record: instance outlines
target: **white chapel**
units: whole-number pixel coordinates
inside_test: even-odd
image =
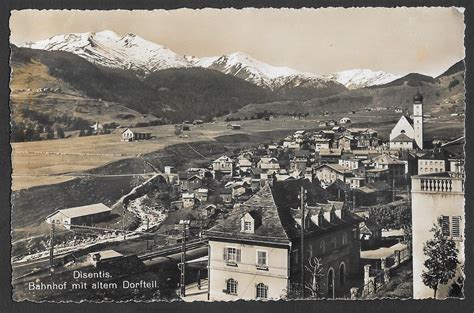
[[[423,96],[418,92],[413,98],[413,119],[406,115],[402,115],[401,117],[390,133],[390,149],[395,150],[400,150],[423,149]]]

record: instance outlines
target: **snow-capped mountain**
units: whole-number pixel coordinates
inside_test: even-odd
[[[367,87],[377,85],[382,85],[388,83],[397,79],[401,77],[393,74],[380,71],[374,71],[367,69],[353,69],[339,72],[326,76],[330,79],[338,82],[342,84],[349,89],[355,89]]]
[[[217,57],[209,57],[200,59],[193,63],[197,66],[217,70],[226,74],[235,76],[266,88],[275,89],[283,87],[303,87],[322,88],[327,87],[327,83],[332,83],[331,79],[311,73],[300,72],[296,70],[286,67],[281,67],[273,66],[255,59],[245,53],[239,52],[234,53]]]
[[[184,57],[175,53],[166,47],[153,43],[133,34],[128,34],[122,37],[111,31],[106,30],[101,32],[95,33],[91,32],[85,33],[72,33],[63,35],[59,35],[33,43],[26,43],[20,46],[35,49],[47,50],[51,51],[56,50],[70,52],[82,57],[93,63],[108,67],[114,68],[129,69],[147,73],[170,68],[186,67],[191,65]]]
[[[92,32],[82,33],[73,33],[54,36],[47,39],[32,43],[25,43],[20,47],[53,51],[58,50],[73,53],[93,63],[107,67],[133,70],[146,75],[150,73],[169,68],[198,67],[216,70],[251,82],[259,86],[271,89],[290,88],[305,88],[322,89],[328,87],[336,87],[341,84],[350,89],[355,89],[369,86],[385,84],[400,77],[380,71],[376,72],[364,69],[344,71],[329,75],[319,75],[299,71],[286,67],[273,66],[253,58],[245,53],[239,52],[220,56],[199,58],[187,56],[182,56],[161,45],[146,40],[134,34],[128,34],[122,37],[109,30],[96,33]]]

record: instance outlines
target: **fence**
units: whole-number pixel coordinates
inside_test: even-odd
[[[392,271],[411,258],[411,252],[407,247],[401,250],[397,250],[391,255],[387,257],[381,258],[381,269],[371,269],[372,265],[368,264],[364,266],[364,281],[362,286],[351,288],[351,299],[364,299],[376,294],[379,291],[390,281],[391,271]]]

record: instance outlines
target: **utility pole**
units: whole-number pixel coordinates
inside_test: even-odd
[[[180,295],[181,297],[185,297],[186,290],[185,281],[186,261],[186,241],[187,235],[186,233],[187,227],[190,223],[190,221],[188,220],[180,220],[179,224],[181,224],[183,228],[182,241],[182,252],[181,257],[180,272],[181,272],[180,279]]]
[[[305,281],[305,276],[304,255],[305,257],[304,250],[304,245],[305,215],[305,191],[303,186],[301,186],[300,190],[300,194],[299,199],[300,197],[301,219],[301,232],[300,236],[301,248],[300,254],[301,252],[301,274],[300,272],[301,278],[301,293],[303,300],[305,297],[305,289],[304,285]]]
[[[396,201],[395,200],[395,179],[393,174],[392,176],[392,202]]]
[[[355,190],[352,191],[353,195],[352,208],[353,211],[355,211],[356,205],[356,195]]]
[[[55,228],[55,224],[53,220],[51,224],[50,237],[51,242],[50,245],[50,253],[49,257],[50,265],[50,272],[51,274],[54,270],[54,244]]]

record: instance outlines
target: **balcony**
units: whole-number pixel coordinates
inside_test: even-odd
[[[446,172],[442,173],[439,173],[422,175],[412,176],[412,192],[445,193],[464,193],[464,180],[463,176],[458,173]]]

